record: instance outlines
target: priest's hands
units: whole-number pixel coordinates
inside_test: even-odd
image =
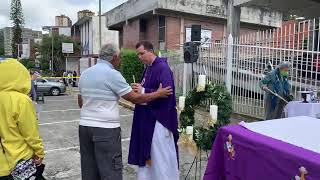
[[[157,91],[159,97],[162,98],[166,98],[174,93],[173,92],[173,91],[171,87],[169,86],[165,88],[163,88],[161,82]]]
[[[142,92],[143,87],[142,86],[140,83],[132,83],[131,86],[134,92],[141,94]]]

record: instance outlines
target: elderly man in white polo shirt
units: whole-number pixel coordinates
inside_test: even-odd
[[[120,66],[119,50],[114,44],[107,44],[102,47],[100,51],[100,56],[96,65],[88,69],[82,73],[79,84],[80,94],[78,97],[78,103],[81,108],[81,114],[79,131],[82,177],[82,180],[122,180],[122,157],[121,138],[120,119],[118,102],[121,97],[136,104],[149,102],[158,98],[165,98],[172,94],[171,87],[162,88],[162,85],[155,93],[142,94],[138,94],[134,92],[119,71],[115,70]]]

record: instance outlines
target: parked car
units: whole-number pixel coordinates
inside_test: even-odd
[[[40,79],[37,79],[37,93],[42,93],[46,95],[58,96],[66,92],[66,87],[63,83],[50,81],[46,79],[42,78],[38,78]]]

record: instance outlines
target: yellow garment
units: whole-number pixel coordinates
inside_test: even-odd
[[[38,124],[34,106],[28,95],[31,87],[31,81],[29,73],[26,68],[15,59],[7,59],[0,62],[0,136],[2,144],[4,148],[5,153],[4,155],[2,146],[0,144],[0,177],[9,175],[13,168],[14,168],[18,161],[23,160],[27,160],[35,156],[42,158],[44,158],[44,147],[38,131]]]

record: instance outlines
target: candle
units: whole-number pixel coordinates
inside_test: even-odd
[[[136,75],[132,75],[133,79],[133,83],[136,83],[135,76]]]
[[[178,106],[180,110],[184,110],[185,104],[185,97],[184,96],[180,96],[179,98],[179,102]]]
[[[218,106],[214,105],[210,105],[210,115],[212,119],[213,120],[217,120],[218,114]]]
[[[187,126],[186,130],[186,134],[189,135],[193,135],[193,126]]]
[[[200,91],[204,91],[205,90],[206,80],[206,75],[199,75],[198,80],[198,90]]]

